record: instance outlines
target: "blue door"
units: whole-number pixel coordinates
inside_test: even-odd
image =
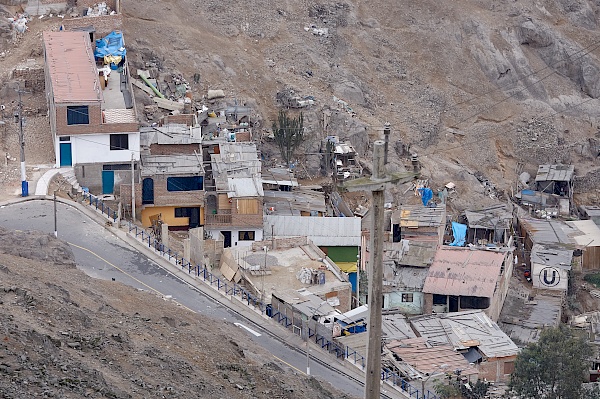
[[[113,194],[114,190],[114,171],[102,171],[102,194]]]
[[[72,162],[71,143],[60,143],[59,147],[60,157],[60,165],[61,167],[66,166],[72,166]]]

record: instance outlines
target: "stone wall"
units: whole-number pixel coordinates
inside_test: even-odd
[[[30,91],[33,93],[44,92],[45,90],[45,74],[44,67],[36,64],[35,60],[29,60],[26,63],[18,66],[13,70],[12,78],[24,82],[25,90]]]

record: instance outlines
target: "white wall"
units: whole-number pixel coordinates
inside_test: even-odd
[[[532,282],[534,287],[540,289],[561,290],[566,291],[568,287],[568,271],[567,269],[555,266],[550,266],[534,263],[532,265]]]
[[[71,149],[72,153],[72,161],[73,165],[84,163],[112,163],[116,162],[123,163],[127,163],[131,161],[133,151],[135,161],[140,159],[140,143],[139,132],[128,133],[128,150],[110,150],[110,134],[94,134],[76,135],[70,136]],[[60,141],[57,136],[55,139],[55,146],[56,166],[60,165],[60,143],[68,143],[64,141]]]
[[[218,229],[206,229],[207,233],[212,235],[212,239],[218,239],[220,231],[231,231],[231,248],[242,247],[250,247],[255,240],[256,241],[263,241],[263,229],[236,229],[220,228]],[[239,241],[239,231],[255,231],[255,237],[254,241],[246,241]]]

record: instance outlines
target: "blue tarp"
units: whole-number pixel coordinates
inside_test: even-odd
[[[433,197],[433,193],[431,189],[429,188],[422,188],[418,190],[421,192],[423,205],[426,206],[427,206],[429,202]]]
[[[95,58],[100,59],[105,59],[105,57],[119,57],[124,58],[126,54],[126,50],[124,46],[123,36],[121,32],[114,31],[102,38],[96,40],[96,49],[94,53]]]
[[[464,246],[465,242],[466,233],[467,229],[467,225],[461,224],[456,222],[452,222],[452,232],[453,230],[454,241],[449,245],[452,246]]]

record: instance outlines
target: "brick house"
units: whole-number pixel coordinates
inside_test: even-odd
[[[252,143],[207,142],[202,144],[206,159],[210,159],[210,163],[206,163],[206,212],[204,228],[208,236],[217,239],[223,235],[224,247],[249,246],[255,241],[261,241],[263,237],[263,200],[264,194],[261,177],[261,163],[258,157],[256,145]]]
[[[79,183],[89,188],[93,193],[111,194],[121,181],[131,180],[130,162],[139,160],[139,138],[138,125],[127,72],[120,73],[112,70],[107,85],[101,85],[98,68],[95,61],[89,35],[85,32],[75,32],[43,32],[46,92],[57,167],[73,167]]]
[[[142,181],[142,203],[141,218],[143,226],[148,228],[151,224],[150,217],[157,214],[161,214],[161,219],[172,229],[185,228],[194,228],[200,226],[204,217],[204,171],[201,163],[195,155],[180,154],[178,155],[143,155],[141,171]]]

